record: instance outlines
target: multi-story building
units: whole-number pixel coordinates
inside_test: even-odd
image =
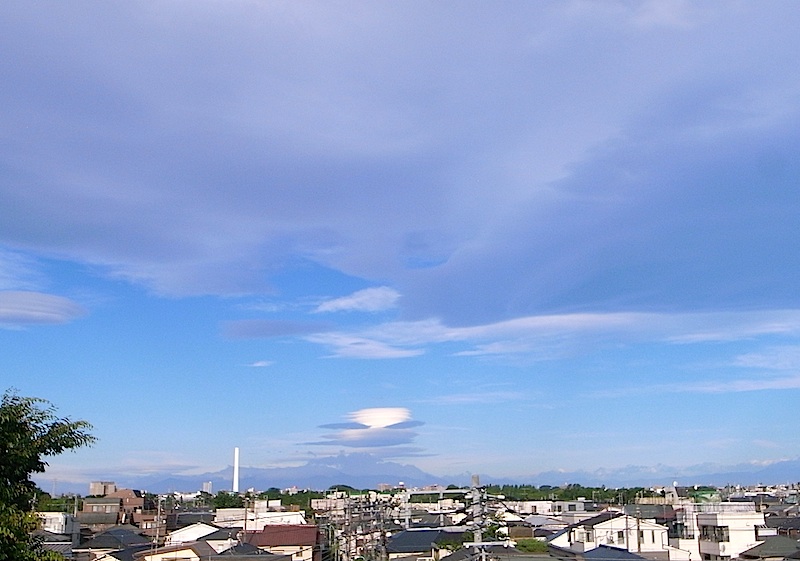
[[[697,514],[697,523],[699,530],[699,552],[701,561],[726,561],[738,557],[740,553],[761,543],[763,539],[759,539],[759,528],[765,526],[764,514],[755,510],[743,511],[730,511],[702,512]]]

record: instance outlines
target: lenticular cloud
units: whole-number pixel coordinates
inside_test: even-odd
[[[408,409],[397,407],[386,408],[370,408],[358,410],[347,415],[351,422],[322,425],[321,428],[336,429],[336,431],[322,437],[326,440],[311,443],[321,445],[335,445],[362,448],[385,447],[411,443],[418,434],[410,429],[424,423],[412,420],[411,413]]]

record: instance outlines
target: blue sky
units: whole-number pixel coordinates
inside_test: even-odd
[[[800,399],[800,184],[799,9],[795,2],[658,2],[530,2],[3,2],[0,6],[0,206],[0,386],[52,401],[61,414],[93,423],[97,446],[52,459],[48,479],[84,481],[158,472],[201,473],[229,466],[236,445],[244,466],[288,466],[326,455],[364,451],[440,474],[479,472],[502,476],[623,466],[765,463],[800,456],[800,440],[791,413]]]

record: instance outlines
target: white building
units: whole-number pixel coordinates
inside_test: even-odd
[[[724,561],[739,557],[740,553],[757,545],[763,541],[759,535],[759,527],[765,526],[764,514],[753,510],[741,512],[734,511],[704,512],[697,514],[697,523],[699,530],[699,547],[700,559],[704,561]]]
[[[80,532],[80,525],[77,520],[73,515],[60,512],[38,512],[37,515],[41,521],[41,528],[46,531],[55,534],[70,535]]]
[[[626,550],[649,559],[668,561],[690,561],[690,555],[685,551],[678,550],[670,546],[667,527],[649,520],[641,519],[614,511],[605,511],[593,517],[571,525],[549,539],[550,546],[577,554],[592,550],[602,545]]]
[[[303,512],[268,512],[258,511],[242,508],[223,508],[216,510],[215,515],[214,524],[221,527],[232,528],[241,528],[247,531],[260,531],[267,525],[273,524],[286,525],[301,525],[307,523]]]

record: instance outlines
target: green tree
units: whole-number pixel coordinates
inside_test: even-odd
[[[244,505],[244,500],[241,495],[232,493],[225,491],[220,491],[212,498],[212,504],[215,509],[226,508],[242,508]]]
[[[548,553],[548,546],[547,542],[533,538],[529,538],[525,539],[516,539],[516,549],[523,552],[534,553]]]
[[[85,421],[73,421],[67,418],[58,418],[52,405],[44,399],[19,396],[7,390],[0,404],[0,561],[34,561],[63,559],[60,555],[45,551],[37,540],[30,533],[37,528],[38,520],[32,508],[38,490],[31,478],[32,474],[44,472],[48,463],[42,458],[58,455],[63,452],[91,444],[96,440],[89,432],[91,425]]]

